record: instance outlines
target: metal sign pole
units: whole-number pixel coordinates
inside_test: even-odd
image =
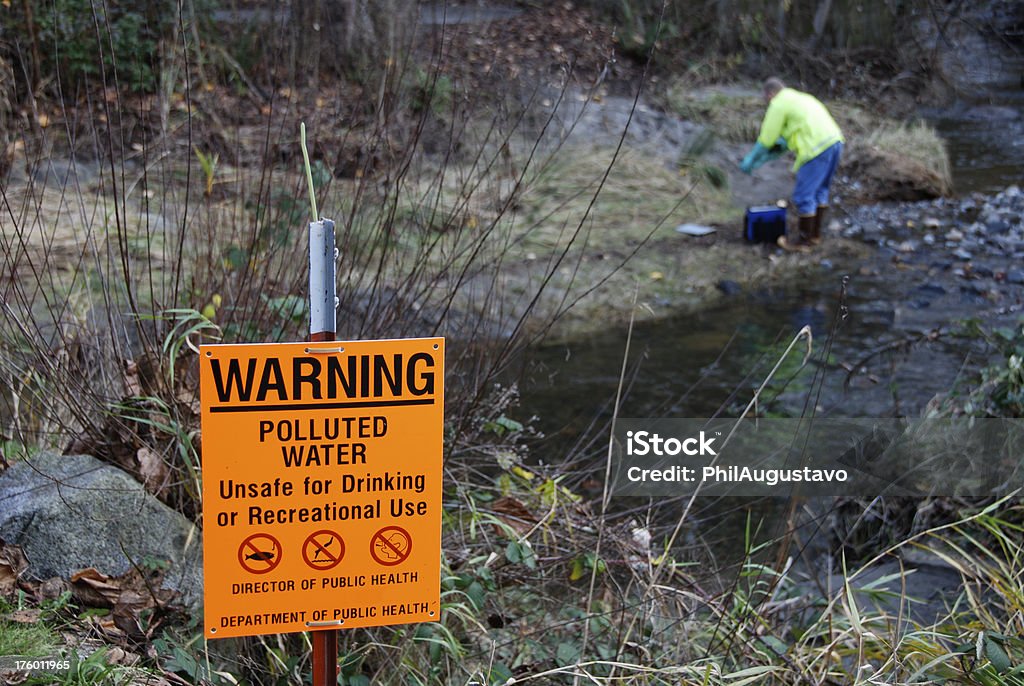
[[[335,223],[328,218],[309,223],[309,252],[310,264],[309,291],[310,313],[310,341],[334,341],[336,333],[336,303],[335,260],[336,256],[335,239]]]
[[[336,249],[335,244],[335,223],[328,218],[309,223],[309,291],[310,313],[309,342],[332,341],[336,340],[336,308],[337,302],[335,272]],[[337,682],[338,629],[325,629],[311,631],[313,673],[312,686],[334,686]]]
[[[338,629],[325,629],[311,632],[312,646],[312,657],[313,667],[312,682],[313,686],[334,686],[337,682]]]

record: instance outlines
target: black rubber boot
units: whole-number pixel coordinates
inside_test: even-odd
[[[796,252],[808,252],[810,249],[810,242],[816,215],[801,215],[798,219],[798,236],[792,239],[785,236],[780,237],[777,244],[785,250]]]

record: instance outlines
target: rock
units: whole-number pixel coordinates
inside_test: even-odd
[[[962,240],[964,237],[964,233],[957,229],[953,229],[947,233],[945,237],[947,241],[957,242]]]
[[[1020,285],[1024,284],[1024,270],[1012,269],[1006,272],[1006,281],[1011,284]]]
[[[970,108],[965,114],[965,118],[972,121],[985,122],[1006,122],[1018,119],[1020,115],[1015,108],[1007,106],[991,105],[979,105]]]
[[[145,491],[142,485],[120,470],[87,455],[65,455],[42,453],[27,460],[15,463],[0,475],[0,539],[21,546],[29,562],[28,575],[36,579],[67,578],[82,568],[92,567],[109,576],[120,576],[132,568],[132,561],[144,567],[150,560],[170,563],[165,579],[166,586],[181,593],[181,602],[193,611],[202,605],[201,533],[192,523]]]
[[[986,295],[988,291],[987,287],[983,284],[978,282],[970,282],[960,285],[961,292],[982,296]]]
[[[974,274],[978,277],[983,278],[992,278],[994,275],[994,270],[987,266],[983,265],[974,265],[972,270]]]
[[[970,252],[961,248],[956,250],[952,252],[952,256],[962,261],[970,261],[973,256]]]
[[[31,171],[34,182],[58,189],[68,188],[69,192],[78,188],[84,189],[90,185],[98,173],[98,166],[94,163],[85,163],[67,159],[53,158],[48,158]]]
[[[993,219],[986,222],[986,228],[989,233],[998,234],[1005,234],[1009,232],[1011,228],[1011,224],[1005,220],[1000,218],[998,219]]]
[[[928,233],[923,238],[923,242],[927,245],[931,246],[936,243],[936,239],[934,234]]]
[[[941,226],[941,223],[939,219],[932,217],[927,217],[922,221],[923,227],[930,229],[935,229]]]
[[[940,284],[933,282],[929,282],[919,286],[917,290],[927,293],[931,293],[941,295],[947,292],[946,288]]]
[[[1011,237],[999,237],[994,240],[1005,252],[1016,252],[1024,248],[1024,241],[1019,240]]]
[[[716,283],[716,288],[724,294],[728,296],[732,296],[737,295],[742,292],[742,288],[740,284],[732,280],[723,279]]]
[[[997,197],[1006,204],[1017,205],[1019,201],[1024,200],[1024,194],[1019,187],[1015,185],[1011,185],[1002,191]]]

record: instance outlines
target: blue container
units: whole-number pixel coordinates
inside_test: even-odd
[[[767,243],[776,244],[778,237],[786,235],[786,207],[770,206],[763,206],[749,207],[745,215],[743,235],[746,241],[756,243]]]

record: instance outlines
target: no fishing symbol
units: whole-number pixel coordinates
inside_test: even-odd
[[[339,534],[330,530],[320,530],[311,534],[306,538],[302,548],[302,558],[308,566],[317,570],[328,570],[338,565],[344,556],[345,552],[345,545]]]
[[[382,565],[387,566],[397,565],[405,561],[411,552],[412,544],[412,537],[405,529],[395,526],[389,526],[378,531],[371,539],[370,553],[373,559]]]
[[[250,536],[243,540],[238,550],[238,560],[243,569],[254,574],[262,574],[270,572],[279,565],[281,557],[281,546],[277,539],[268,534],[258,533]]]

